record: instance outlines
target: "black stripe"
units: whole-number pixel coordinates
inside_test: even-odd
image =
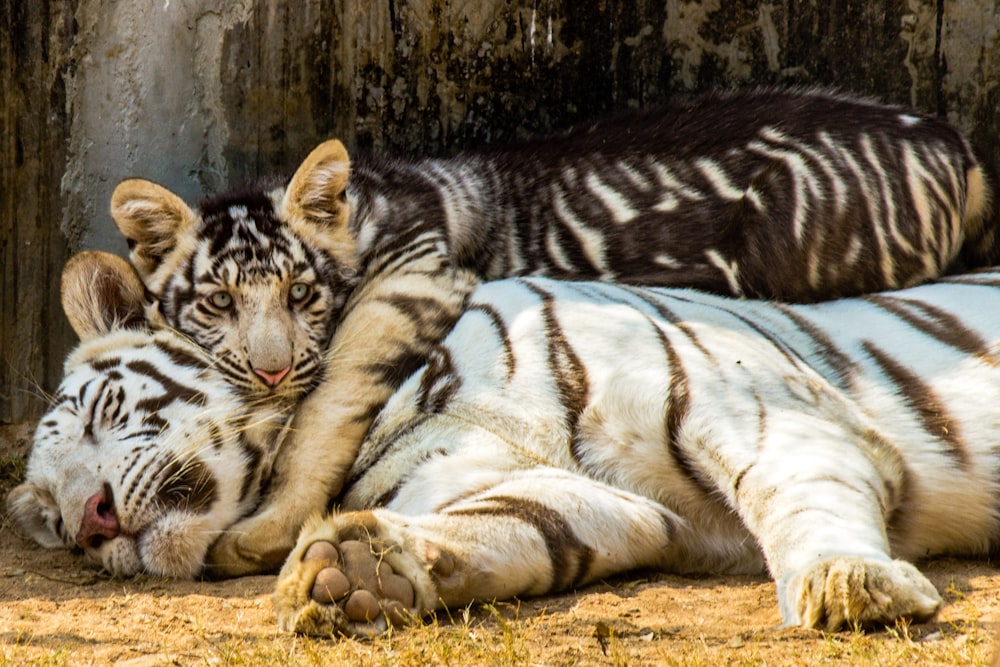
[[[384,276],[394,273],[403,269],[408,271],[416,264],[427,257],[438,257],[438,263],[434,270],[435,275],[444,270],[448,264],[446,257],[442,255],[436,243],[432,244],[429,240],[418,245],[401,247],[393,253],[379,256],[373,260],[376,264],[369,268],[368,275]]]
[[[891,461],[889,468],[892,473],[879,475],[887,495],[882,509],[888,530],[898,537],[904,535],[913,524],[913,508],[909,506],[912,495],[912,474],[904,457],[897,447],[874,430],[868,430],[863,435],[863,440],[873,461]],[[898,475],[899,485],[895,483],[893,475]]]
[[[166,420],[159,416],[156,411],[164,406],[157,406],[153,411],[143,416],[142,422],[143,428],[160,433],[166,428],[167,424]],[[138,409],[142,409],[147,406],[137,406]]]
[[[648,291],[623,285],[616,286],[624,289],[653,308],[660,318],[671,324],[688,337],[691,342],[703,355],[715,365],[718,366],[718,362],[709,350],[705,347],[686,321],[661,302],[649,296]],[[694,302],[671,295],[672,300],[690,303]]]
[[[566,339],[555,313],[555,301],[554,296],[532,282],[522,283],[542,299],[541,312],[545,328],[548,351],[548,365],[555,382],[566,417],[566,422],[571,434],[571,455],[577,464],[581,463],[583,442],[578,430],[579,419],[589,400],[589,383],[586,368]]]
[[[446,239],[441,231],[430,225],[417,223],[400,234],[382,240],[361,257],[361,265],[368,267],[366,272],[369,276],[374,274],[383,275],[391,270],[388,268],[404,259],[403,265],[439,251],[437,247],[440,243],[447,247]],[[446,257],[442,256],[442,262],[446,261]],[[426,237],[420,240],[421,235]]]
[[[450,400],[463,384],[461,378],[457,375],[447,348],[443,347],[437,347],[426,356],[426,364],[420,379],[420,386],[417,398],[417,409],[423,413],[437,414],[444,411]]]
[[[163,469],[163,473],[155,495],[156,499],[168,508],[178,508],[201,514],[208,512],[218,497],[217,483],[207,465],[195,456],[187,460],[171,459]]]
[[[916,329],[942,343],[965,353],[982,359],[991,365],[998,366],[998,361],[991,351],[989,343],[963,324],[961,318],[928,303],[883,295],[869,295],[865,299],[901,319]]]
[[[387,351],[386,358],[363,366],[363,370],[374,377],[377,382],[387,386],[392,389],[396,389],[426,363],[426,354],[420,350],[407,346],[393,354]],[[379,403],[376,412],[383,404]]]
[[[94,379],[90,379],[83,383],[79,389],[78,393],[76,397],[74,405],[80,405],[84,403],[84,399],[87,391]]]
[[[718,304],[709,305],[732,316],[754,331],[759,337],[767,341],[784,356],[789,363],[793,366],[799,366],[802,360],[781,338],[777,337],[757,323],[738,312],[729,308],[724,307]],[[739,303],[736,299],[732,303]]]
[[[241,503],[246,500],[253,488],[253,483],[257,478],[257,472],[264,453],[259,449],[249,444],[244,437],[240,437],[240,444],[247,462],[247,466],[244,475],[239,497]]]
[[[706,495],[713,495],[713,488],[710,481],[699,472],[691,459],[680,445],[680,433],[690,407],[690,384],[682,363],[671,342],[662,329],[650,320],[661,342],[670,372],[670,379],[666,409],[664,417],[664,433],[668,450],[682,473],[693,485]]]
[[[771,304],[790,320],[798,330],[813,340],[815,350],[825,363],[835,374],[837,384],[841,389],[848,390],[852,387],[856,366],[856,362],[838,348],[825,332],[787,306],[777,303]]]
[[[155,461],[155,457],[147,460],[145,464],[140,469],[133,479],[124,497],[127,498],[140,498],[143,496],[137,496],[135,492],[139,484],[143,479],[148,469],[152,466]],[[122,473],[121,482],[124,483],[126,475],[131,472],[132,466],[139,460],[137,451],[137,456]]]
[[[164,396],[153,399],[146,399],[137,403],[137,409],[147,403],[161,407],[175,400],[180,400],[186,403],[204,406],[207,402],[207,397],[202,392],[178,383],[165,375],[151,363],[141,360],[127,362],[126,367],[136,373],[148,376],[162,386],[166,392]]]
[[[347,495],[349,487],[353,486],[381,461],[388,460],[390,454],[403,447],[412,446],[405,439],[410,433],[433,416],[419,413],[394,431],[376,440],[368,437],[353,464],[349,475],[344,483],[342,495]],[[378,428],[377,424],[374,428]]]
[[[387,490],[372,502],[368,503],[366,507],[384,507],[393,501],[405,484],[405,479],[401,478]],[[418,461],[412,465],[411,470],[415,470],[423,465],[431,459],[440,457],[447,456],[448,452],[443,448],[439,448],[434,450],[424,452]]]
[[[971,271],[958,275],[939,278],[936,282],[941,283],[956,284],[972,286],[1000,287],[1000,274],[994,266],[976,271]]]
[[[154,346],[164,354],[174,363],[181,366],[204,369],[209,367],[209,364],[199,355],[190,351],[179,348],[158,339],[154,341]]]
[[[116,393],[114,409],[108,417],[111,422],[115,424],[124,423],[128,417],[124,414],[126,395],[125,387],[120,385]]]
[[[139,430],[130,432],[126,435],[122,436],[120,440],[125,440],[137,438],[149,439],[158,436],[162,431],[162,427],[158,426],[151,428],[143,428]]]
[[[466,312],[470,312],[474,311],[484,314],[490,321],[503,348],[503,359],[506,370],[506,380],[509,382],[515,373],[517,365],[512,343],[506,325],[498,311],[490,305],[482,303],[473,303],[466,308]]]
[[[454,325],[455,317],[442,306],[440,300],[428,297],[397,293],[386,297],[371,299],[376,303],[380,302],[389,305],[413,322],[420,334],[426,334],[427,329],[437,332],[450,329]]]
[[[932,389],[914,373],[868,340],[861,345],[898,389],[900,395],[909,408],[916,412],[924,428],[929,434],[945,443],[947,452],[961,468],[967,469],[970,464],[970,457],[962,437],[959,422],[950,415],[945,405]]]
[[[553,579],[550,592],[576,587],[585,582],[594,558],[594,551],[577,537],[570,524],[562,514],[537,501],[513,496],[491,496],[480,501],[489,505],[450,511],[446,514],[465,516],[496,516],[513,518],[535,527],[545,542],[552,566]]]
[[[103,372],[116,366],[121,363],[121,358],[117,356],[113,356],[107,358],[94,360],[90,362],[90,366],[97,372]]]

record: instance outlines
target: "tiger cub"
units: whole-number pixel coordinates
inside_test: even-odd
[[[334,494],[374,416],[398,384],[419,366],[460,315],[466,294],[479,280],[529,274],[647,284],[694,286],[727,294],[805,301],[910,285],[940,274],[963,248],[973,262],[992,248],[994,230],[985,223],[989,198],[982,172],[961,134],[940,120],[881,105],[817,92],[758,91],[709,96],[658,110],[636,112],[551,138],[444,159],[400,160],[364,157],[352,164],[339,141],[325,142],[310,154],[289,181],[222,196],[193,210],[168,190],[136,178],[119,184],[112,199],[112,215],[131,245],[131,258],[156,302],[147,310],[150,321],[176,328],[207,348],[233,383],[252,396],[292,403],[315,386],[302,406],[270,495],[259,512],[218,541],[212,559],[221,575],[274,569],[291,547],[300,522]]]
[[[274,603],[282,629],[316,634],[375,632],[436,607],[567,590],[637,567],[679,573],[771,572],[785,623],[828,628],[933,617],[942,597],[909,560],[942,554],[987,555],[1000,539],[1000,404],[994,399],[1000,374],[1000,271],[965,274],[912,289],[810,306],[734,300],[691,291],[523,278],[481,285],[449,336],[387,402],[349,471],[337,513],[309,520],[277,581]],[[201,366],[199,353],[175,332],[119,329],[117,312],[134,312],[143,290],[134,273],[96,257],[67,267],[65,308],[85,340],[71,358],[58,402],[41,421],[26,480],[8,499],[11,514],[43,543],[74,542],[115,573],[130,573],[135,562],[151,572],[189,577],[205,555],[204,533],[224,529],[268,480],[269,457],[248,454],[243,436],[253,402],[239,403],[222,369]],[[280,419],[263,423],[257,435],[281,437]],[[95,271],[106,287],[91,297]],[[164,471],[190,471],[181,479]],[[110,555],[135,552],[128,561]],[[157,539],[168,526],[171,540]]]

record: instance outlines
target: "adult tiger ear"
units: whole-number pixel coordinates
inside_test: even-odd
[[[144,327],[145,288],[136,270],[124,259],[110,253],[98,251],[84,251],[70,258],[63,270],[61,286],[61,299],[64,311],[72,327],[82,341],[119,329]]]
[[[144,277],[154,272],[165,257],[177,244],[178,237],[195,226],[198,217],[182,199],[164,187],[144,179],[135,178],[123,180],[115,189],[111,199],[111,214],[116,224],[129,243],[131,261]]]
[[[309,242],[319,245],[340,261],[353,266],[356,243],[348,228],[350,209],[347,194],[347,188],[350,171],[350,160],[346,149],[340,141],[333,139],[325,142],[313,149],[296,171],[288,185],[280,205],[281,218]]]
[[[8,493],[6,503],[8,513],[28,536],[34,539],[42,546],[48,548],[56,548],[64,546],[58,535],[49,527],[55,524],[59,516],[59,508],[50,491],[29,480],[17,486]]]

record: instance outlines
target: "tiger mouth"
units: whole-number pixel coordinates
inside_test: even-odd
[[[244,398],[261,401],[268,403],[290,403],[301,399],[316,382],[308,378],[296,377],[291,378],[287,377],[279,384],[275,386],[269,386],[255,375],[251,377],[247,377],[238,384],[239,389]]]

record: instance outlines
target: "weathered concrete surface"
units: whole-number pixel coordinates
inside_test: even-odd
[[[217,2],[213,0],[134,0],[110,3],[103,0],[82,0],[76,14],[78,30],[69,56],[77,63],[72,77],[67,80],[67,94],[71,103],[69,157],[62,183],[66,206],[62,220],[63,231],[82,247],[98,247],[124,251],[125,246],[106,213],[113,188],[124,176],[139,175],[162,183],[190,201],[227,185],[228,167],[222,152],[230,141],[222,101],[221,72],[221,44],[226,33],[247,20],[252,9],[249,2]]]
[[[56,302],[55,284],[67,253],[84,247],[125,248],[106,211],[111,191],[120,178],[138,175],[156,180],[190,200],[263,173],[290,170],[321,139],[339,135],[352,150],[386,150],[435,154],[565,126],[621,107],[653,104],[671,94],[738,85],[829,85],[946,115],[969,133],[986,162],[997,168],[1000,9],[990,0],[761,1],[605,0],[136,0],[55,0],[0,3],[1,94],[0,253],[4,283],[0,303],[0,422],[26,418],[41,408],[34,387],[52,388],[71,337]]]

